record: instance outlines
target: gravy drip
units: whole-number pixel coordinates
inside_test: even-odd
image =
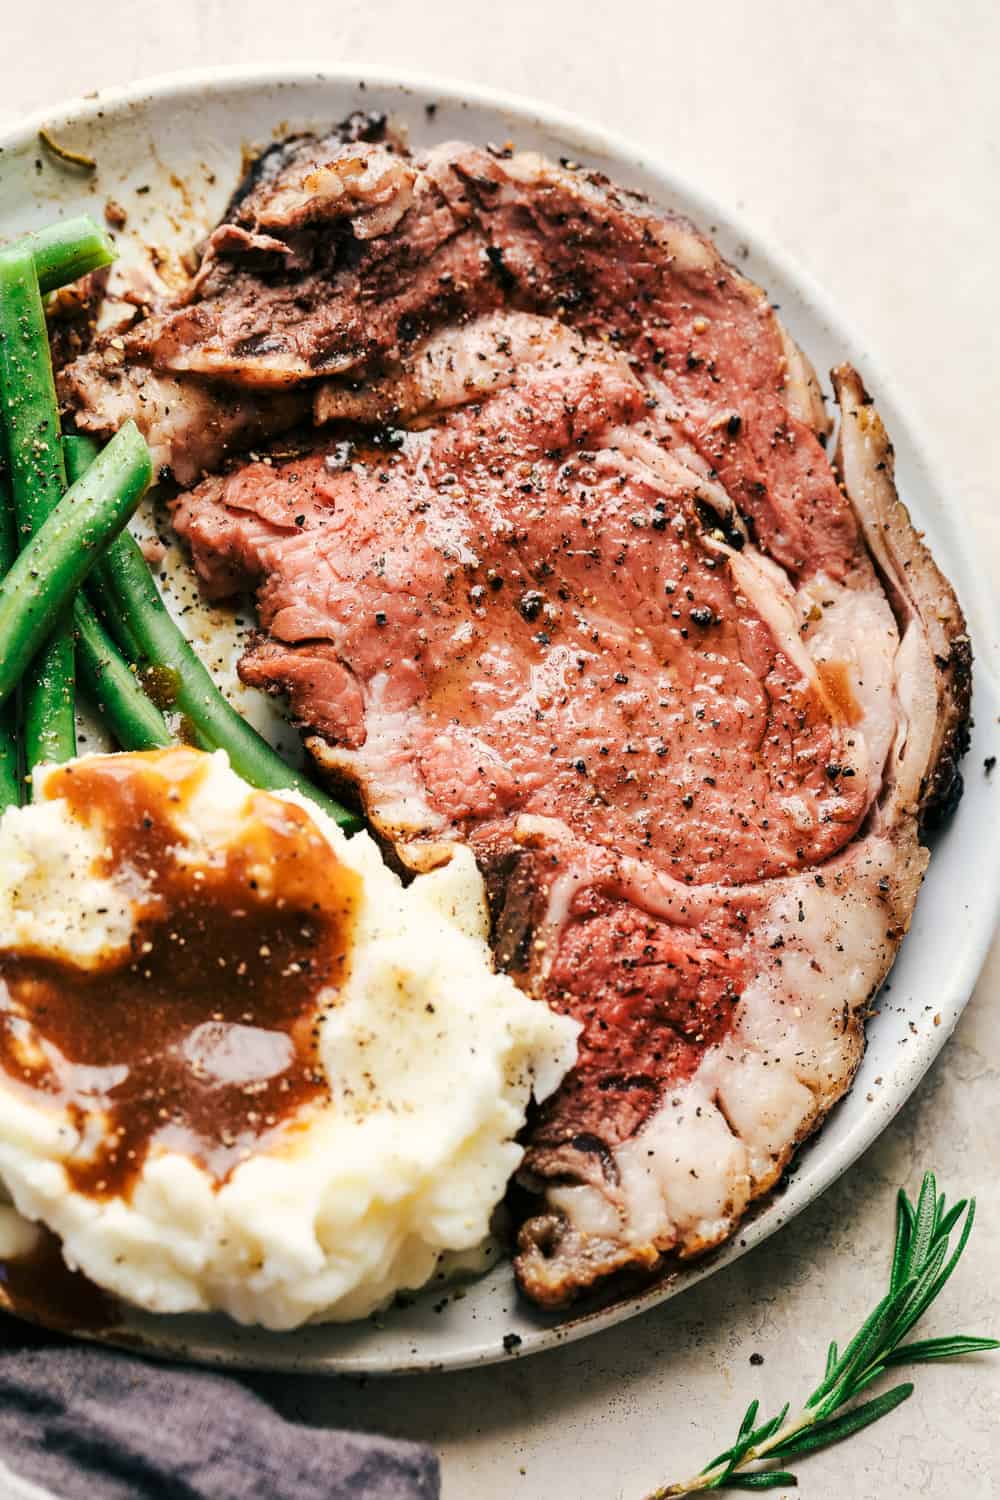
[[[80,1272],[70,1270],[63,1258],[59,1238],[40,1226],[35,1244],[26,1254],[0,1259],[0,1308],[47,1328],[67,1333],[98,1332],[108,1330],[119,1322],[115,1301]]]

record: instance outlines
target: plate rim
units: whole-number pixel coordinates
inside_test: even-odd
[[[506,89],[464,82],[454,77],[362,60],[321,66],[306,64],[230,64],[175,70],[57,102],[0,126],[0,157],[32,143],[42,127],[71,128],[127,112],[131,107],[183,97],[298,89],[328,83],[350,89],[382,89],[411,95],[417,108],[432,99],[475,111],[493,110],[656,178],[666,192],[677,195],[699,223],[724,226],[727,235],[737,234],[799,294],[811,313],[834,333],[846,356],[862,366],[866,385],[873,388],[890,433],[904,435],[910,458],[935,506],[932,531],[947,540],[948,560],[959,565],[961,594],[975,648],[975,707],[985,720],[1000,718],[1000,683],[994,645],[1000,618],[978,561],[964,535],[944,477],[927,455],[920,429],[909,420],[882,362],[811,273],[741,210],[734,210],[675,169],[660,152],[574,113]],[[1000,913],[1000,887],[980,903],[992,907],[992,922],[984,921],[978,941],[961,954],[946,1016],[888,1102],[865,1112],[828,1161],[795,1177],[780,1199],[781,1208],[747,1222],[720,1250],[687,1268],[679,1286],[670,1279],[611,1306],[580,1313],[570,1309],[564,1322],[544,1327],[514,1351],[498,1350],[494,1340],[454,1355],[371,1361],[362,1355],[304,1357],[239,1348],[241,1334],[253,1333],[232,1322],[226,1330],[235,1336],[228,1350],[189,1337],[158,1339],[144,1332],[139,1341],[134,1330],[106,1340],[160,1359],[183,1358],[214,1367],[337,1375],[393,1376],[463,1368],[519,1358],[583,1338],[661,1304],[756,1248],[829,1188],[883,1133],[942,1051],[969,1000],[989,950]],[[763,1206],[776,1201],[772,1192],[760,1200]]]

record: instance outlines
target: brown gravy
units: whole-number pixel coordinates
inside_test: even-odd
[[[195,1157],[221,1183],[260,1142],[294,1127],[293,1115],[328,1089],[316,1055],[322,991],[342,985],[348,959],[360,878],[342,865],[304,811],[261,792],[252,792],[243,837],[211,866],[186,867],[176,856],[180,841],[175,821],[206,771],[206,759],[189,749],[97,758],[59,768],[49,782],[48,796],[64,797],[80,820],[96,821],[107,837],[107,867],[133,871],[143,910],[128,955],[89,971],[41,956],[0,953],[0,1063],[10,1080],[66,1109],[80,1126],[93,1111],[104,1111],[110,1124],[95,1153],[66,1164],[73,1188],[96,1198],[129,1194],[153,1143]]]
[[[36,1245],[26,1254],[0,1260],[0,1307],[45,1327],[64,1332],[95,1332],[113,1327],[119,1320],[115,1301],[81,1273],[70,1270],[63,1258],[59,1239],[49,1230],[40,1227]]]

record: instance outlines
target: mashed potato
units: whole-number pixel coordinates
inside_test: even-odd
[[[58,771],[43,773],[32,806],[8,811],[0,825],[0,1022],[7,1030],[0,1084],[0,1178],[19,1213],[48,1226],[60,1237],[68,1264],[131,1303],[162,1313],[222,1309],[238,1320],[283,1330],[311,1320],[347,1320],[367,1315],[398,1291],[423,1286],[446,1251],[467,1251],[486,1237],[491,1213],[523,1153],[515,1141],[530,1095],[546,1098],[574,1060],[577,1026],[530,999],[491,967],[483,886],[470,851],[457,848],[450,864],[403,887],[365,833],[347,841],[330,819],[295,795],[253,796],[224,757],[180,750],[114,758],[117,770],[198,765],[192,791],[171,814],[177,845],[170,855],[207,879],[227,852],[252,844],[274,803],[300,806],[327,843],[332,864],[352,873],[353,914],[341,980],[317,1012],[313,1032],[323,1091],[299,1104],[289,1125],[261,1135],[228,1171],[212,1173],[195,1150],[178,1149],[171,1135],[153,1136],[138,1172],[118,1191],[95,1191],[85,1170],[115,1128],[105,1105],[118,1075],[105,1067],[76,1087],[72,1108],[60,1092],[26,1085],[27,1067],[44,1065],[59,1079],[67,1061],[46,1035],[44,1013],[28,1016],[10,976],[20,962],[48,963],[53,973],[89,971],[128,961],[149,899],[135,868],[113,854],[98,807],[82,812],[58,793]],[[277,1066],[265,1047],[259,1064],[263,1075]]]

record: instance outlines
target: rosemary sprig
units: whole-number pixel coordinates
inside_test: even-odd
[[[997,1339],[961,1335],[904,1343],[905,1337],[945,1286],[966,1246],[974,1222],[975,1199],[963,1200],[948,1209],[932,1173],[926,1173],[915,1206],[901,1189],[897,1201],[896,1237],[887,1292],[841,1352],[835,1342],[829,1346],[823,1377],[798,1414],[790,1419],[788,1403],[774,1418],[758,1423],[759,1404],[755,1399],[748,1407],[733,1443],[693,1478],[656,1489],[645,1500],[659,1500],[718,1489],[763,1490],[797,1485],[796,1476],[779,1465],[840,1441],[889,1414],[912,1394],[913,1384],[904,1382],[849,1410],[843,1410],[892,1366],[953,1357],[1000,1348]],[[949,1254],[951,1237],[958,1230],[955,1249]]]

